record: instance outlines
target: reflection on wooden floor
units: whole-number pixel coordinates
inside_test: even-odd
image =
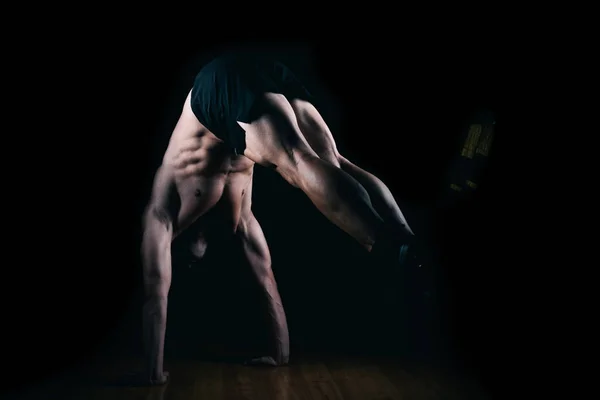
[[[208,399],[289,400],[354,399],[358,400],[425,399],[488,399],[473,379],[462,378],[452,372],[423,367],[403,367],[397,362],[356,359],[337,359],[319,360],[315,358],[294,361],[290,366],[277,368],[247,367],[239,364],[195,361],[174,361],[167,364],[171,379],[165,386],[151,388],[139,387],[118,387],[110,382],[139,365],[133,362],[124,362],[101,368],[92,373],[87,373],[83,379],[64,378],[59,381],[41,386],[24,396],[20,394],[19,399],[46,399],[61,400],[65,399],[106,400],[185,400]]]

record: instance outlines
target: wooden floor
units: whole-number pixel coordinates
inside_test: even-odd
[[[195,361],[174,361],[167,364],[172,378],[165,386],[151,388],[139,387],[119,387],[114,384],[116,378],[137,366],[135,362],[123,362],[98,369],[86,379],[64,378],[54,382],[44,384],[14,398],[22,399],[44,399],[61,400],[65,399],[106,400],[157,400],[236,399],[261,400],[277,399],[286,400],[333,400],[342,399],[346,400],[437,399],[483,400],[487,398],[474,380],[459,376],[454,372],[425,367],[402,367],[397,362],[339,358],[325,360],[315,358],[294,361],[290,366],[274,368],[247,367],[239,364]]]

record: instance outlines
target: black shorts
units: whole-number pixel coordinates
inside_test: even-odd
[[[311,95],[286,66],[279,62],[256,57],[229,55],[215,59],[203,67],[195,79],[191,94],[191,108],[198,120],[208,129],[227,144],[235,154],[242,154],[246,147],[244,130],[240,127],[237,121],[249,123],[261,116],[261,110],[259,104],[263,94],[267,92],[281,93],[290,100],[298,98],[311,101]]]

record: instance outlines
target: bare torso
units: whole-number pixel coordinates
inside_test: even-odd
[[[172,135],[162,163],[172,174],[179,197],[179,205],[174,228],[175,236],[195,222],[204,214],[218,204],[223,211],[223,224],[230,224],[231,231],[235,232],[244,213],[250,212],[253,168],[254,162],[246,157],[232,154],[222,140],[217,137],[198,121],[190,107],[190,96],[187,97],[181,116]]]

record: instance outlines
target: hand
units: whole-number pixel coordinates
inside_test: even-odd
[[[153,379],[151,378],[149,381],[151,386],[163,385],[168,382],[169,377],[169,373],[168,371],[164,371],[161,376],[158,377]]]

